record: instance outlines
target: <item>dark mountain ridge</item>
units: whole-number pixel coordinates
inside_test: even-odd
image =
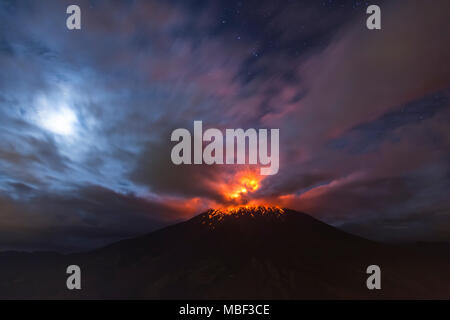
[[[254,209],[245,209],[230,215],[209,211],[184,222],[173,225],[140,237],[121,241],[103,248],[87,252],[64,255],[51,253],[22,253],[12,252],[0,253],[0,298],[6,299],[19,298],[79,298],[96,299],[100,298],[197,299],[345,299],[349,298],[364,299],[450,298],[450,258],[449,251],[438,245],[391,245],[374,242],[346,233],[317,220],[308,215],[290,210],[259,211]],[[66,267],[74,264],[80,266],[82,273],[82,289],[69,291],[66,287]],[[366,286],[366,268],[373,264],[380,265],[382,274],[382,290],[368,290]]]

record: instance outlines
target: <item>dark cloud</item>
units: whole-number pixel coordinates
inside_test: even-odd
[[[165,225],[170,221],[181,219],[185,213],[167,204],[150,199],[146,199],[130,194],[120,194],[99,186],[87,186],[68,192],[50,193],[43,193],[28,186],[14,184],[14,188],[29,194],[29,198],[13,199],[6,195],[0,195],[0,217],[2,221],[0,228],[1,250],[16,249],[39,249],[80,250],[107,244],[107,243],[151,231]]]
[[[132,173],[132,178],[138,183],[148,185],[154,192],[186,197],[205,197],[220,200],[220,196],[212,187],[215,181],[220,181],[220,171],[211,166],[195,165],[190,166],[176,165],[172,163],[170,156],[172,145],[161,139],[163,143],[150,143],[140,157],[139,163]]]

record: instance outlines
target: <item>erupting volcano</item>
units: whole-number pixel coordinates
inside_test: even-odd
[[[273,205],[257,194],[263,186],[262,176],[252,171],[243,171],[231,176],[224,183],[215,185],[223,200],[215,207],[187,221],[173,225],[141,237],[122,241],[91,252],[65,255],[53,253],[22,253],[12,252],[0,253],[0,298],[95,298],[220,299],[371,298],[450,298],[450,280],[443,280],[442,276],[450,267],[450,258],[445,254],[450,248],[437,245],[391,245],[373,242],[344,232],[317,220],[306,214]],[[64,290],[67,265],[79,265],[83,275],[83,290],[75,291]],[[381,265],[384,280],[382,290],[372,291],[366,289],[366,267],[373,264]]]
[[[391,245],[373,242],[341,231],[317,220],[308,215],[291,210],[265,206],[249,207],[244,206],[224,211],[217,209],[208,211],[189,220],[134,239],[125,240],[91,252],[64,255],[53,253],[22,253],[12,252],[0,253],[0,298],[88,298],[215,299],[382,298],[450,298],[450,279],[441,276],[450,269],[449,247],[435,245]],[[66,267],[74,264],[80,266],[83,276],[83,289],[75,291],[65,290]],[[383,275],[383,290],[366,290],[366,267],[373,264],[381,265]]]

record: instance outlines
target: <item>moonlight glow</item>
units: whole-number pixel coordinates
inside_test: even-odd
[[[76,131],[76,127],[78,123],[78,119],[76,113],[64,102],[59,101],[51,102],[47,99],[41,97],[38,101],[37,107],[38,109],[38,122],[41,127],[55,134],[66,136],[73,136]]]
[[[69,136],[74,134],[75,130],[75,126],[77,122],[77,118],[74,112],[71,109],[63,107],[65,108],[48,113],[47,117],[43,119],[43,126],[48,130],[53,132],[57,134]]]

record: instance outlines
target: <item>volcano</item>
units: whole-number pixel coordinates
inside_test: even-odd
[[[241,208],[230,211],[210,210],[187,221],[170,226],[143,236],[118,242],[103,248],[87,252],[66,255],[46,252],[36,253],[5,252],[0,254],[0,299],[24,298],[93,299],[105,298],[168,299],[361,299],[450,298],[450,247],[445,244],[420,244],[398,245],[373,242],[344,232],[317,220],[306,214],[287,209],[258,207],[260,208]],[[69,291],[66,287],[66,269],[68,265],[79,265],[82,271],[82,289]],[[368,290],[366,286],[366,268],[374,264],[381,267],[381,290]]]

